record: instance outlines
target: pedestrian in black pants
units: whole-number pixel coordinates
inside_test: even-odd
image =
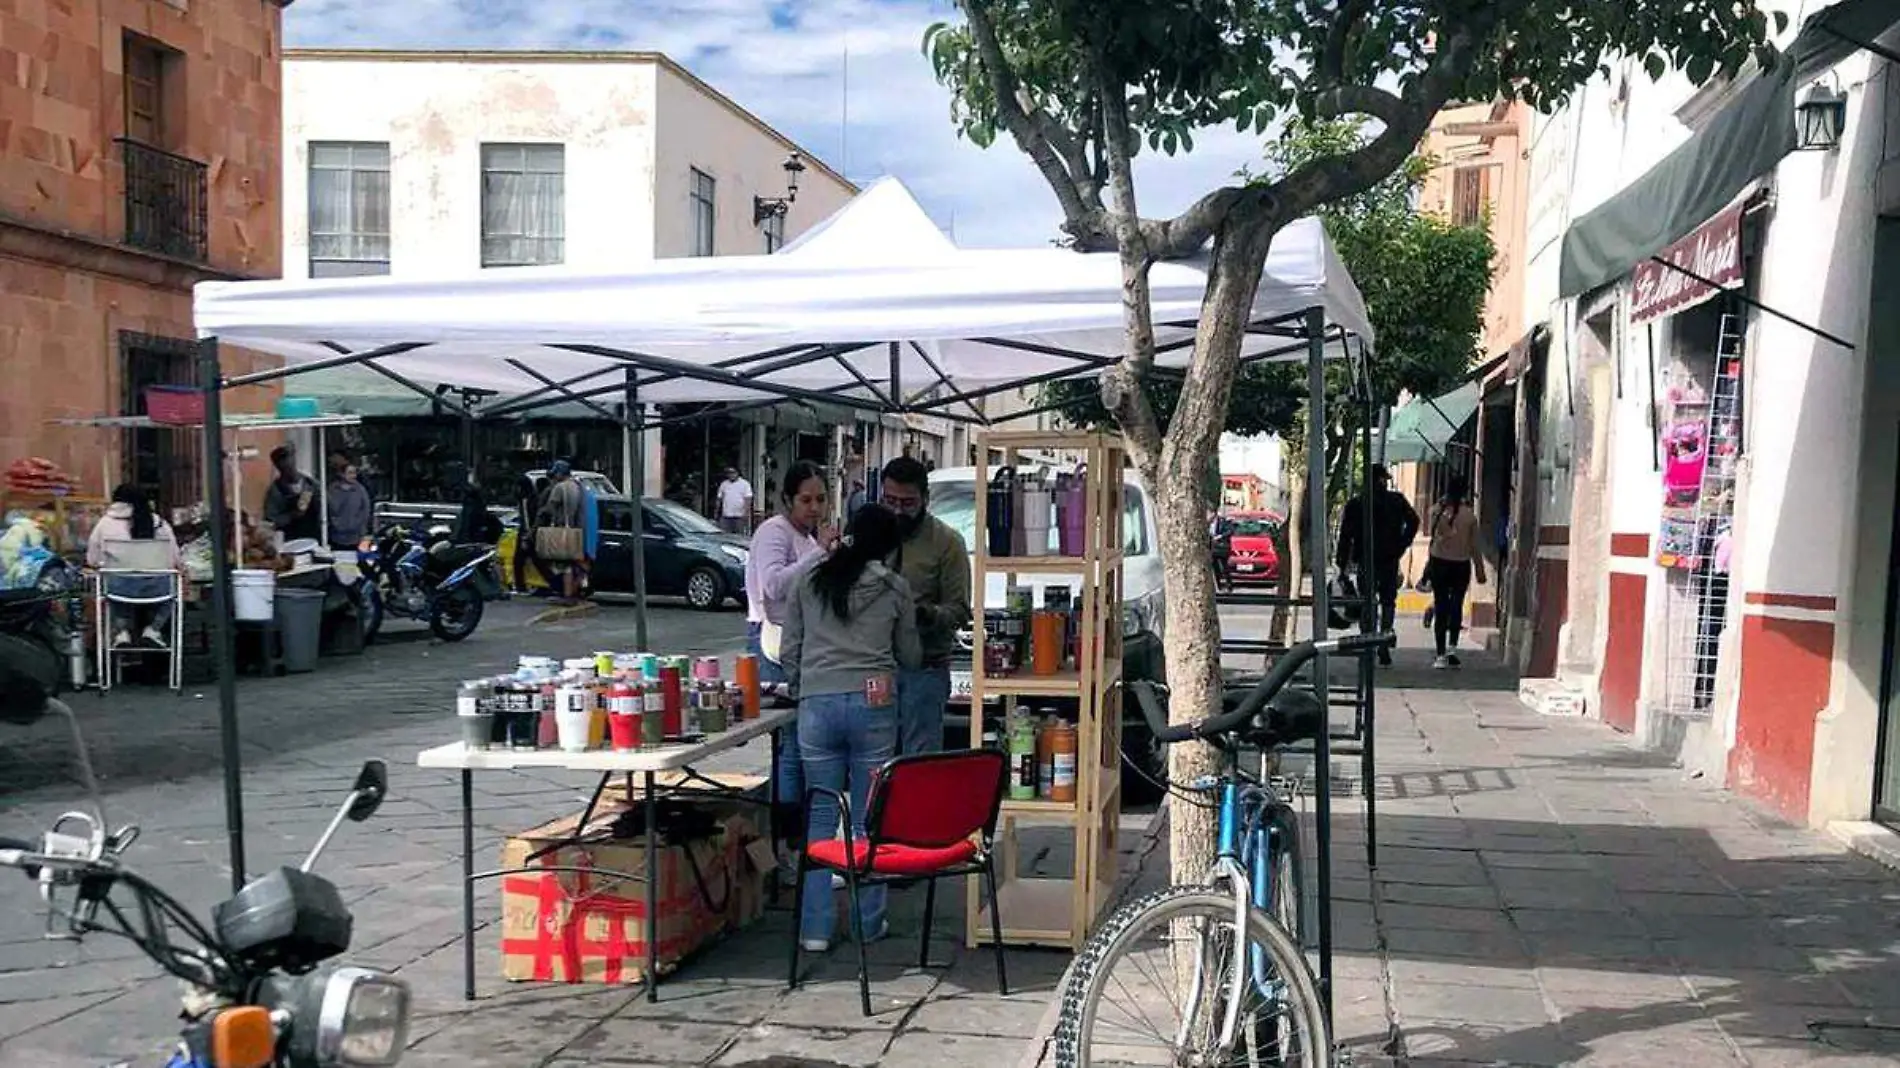
[[[1405,496],[1390,487],[1391,477],[1383,465],[1373,465],[1371,472],[1371,579],[1378,594],[1379,618],[1362,620],[1363,631],[1391,631],[1395,625],[1397,597],[1401,586],[1400,563],[1420,529],[1420,517]],[[1367,556],[1365,543],[1367,496],[1363,491],[1345,503],[1334,562],[1342,573],[1366,566]],[[1390,649],[1382,646],[1378,653],[1381,665],[1389,666],[1392,662]]]
[[[1440,669],[1461,667],[1458,645],[1463,627],[1464,601],[1472,579],[1484,585],[1486,577],[1479,540],[1477,516],[1468,499],[1467,482],[1461,477],[1453,477],[1433,511],[1430,538],[1430,558],[1426,567],[1433,597],[1432,624],[1437,655],[1433,667]]]

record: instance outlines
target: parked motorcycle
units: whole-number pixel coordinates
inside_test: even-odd
[[[391,525],[375,539],[365,538],[358,550],[358,566],[362,576],[358,589],[366,643],[373,640],[389,615],[427,622],[438,639],[458,643],[474,632],[482,619],[490,585],[499,592],[495,547],[481,544],[451,545],[402,525]]]
[[[89,660],[84,636],[84,585],[74,569],[60,561],[43,566],[34,585],[23,589],[0,591],[0,661],[32,675],[50,694],[83,688],[87,684]]]
[[[286,867],[253,880],[202,922],[171,896],[124,865],[123,855],[140,833],[130,825],[109,832],[76,717],[27,678],[0,665],[0,691],[12,721],[51,710],[70,721],[84,784],[92,796],[92,812],[67,812],[34,841],[0,837],[0,868],[20,869],[37,882],[47,909],[47,937],[75,940],[100,933],[126,937],[167,973],[184,982],[179,1043],[166,1068],[383,1068],[397,1064],[406,1043],[411,996],[404,980],[374,969],[330,963],[349,947],[353,920],[336,887],[311,870],[344,820],[362,822],[375,812],[387,793],[386,769],[380,760],[368,762],[310,855],[299,868]]]

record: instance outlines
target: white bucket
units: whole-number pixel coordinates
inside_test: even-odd
[[[276,580],[275,573],[267,570],[240,569],[232,572],[233,610],[236,621],[266,622],[274,619],[275,584]]]

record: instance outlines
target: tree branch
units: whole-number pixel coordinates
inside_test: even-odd
[[[981,64],[989,77],[999,119],[1046,179],[1064,214],[1064,228],[1085,251],[1110,248],[1109,226],[1095,186],[1088,182],[1089,170],[1077,143],[1027,95],[1009,63],[985,0],[961,0]],[[1066,151],[1057,147],[1057,140],[1066,145]]]
[[[1316,72],[1322,85],[1339,85],[1345,83],[1345,55],[1352,33],[1368,14],[1371,0],[1345,0],[1329,27],[1327,38],[1318,57]]]
[[[1135,447],[1131,451],[1144,474],[1159,476],[1158,461],[1163,436],[1145,385],[1155,358],[1155,337],[1148,277],[1152,259],[1142,230],[1133,178],[1126,87],[1109,75],[1099,55],[1093,61],[1102,118],[1101,141],[1108,172],[1113,211],[1110,215],[1122,268],[1122,298],[1124,331],[1129,351],[1102,377],[1103,400]]]

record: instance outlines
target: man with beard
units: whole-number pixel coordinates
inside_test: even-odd
[[[914,598],[923,654],[921,668],[898,671],[899,721],[899,752],[905,755],[940,751],[943,744],[943,721],[950,694],[950,663],[955,650],[957,632],[971,621],[971,573],[967,549],[959,533],[929,513],[928,469],[918,460],[905,456],[890,461],[883,469],[881,503],[898,514],[904,539],[890,564],[906,579]]]

